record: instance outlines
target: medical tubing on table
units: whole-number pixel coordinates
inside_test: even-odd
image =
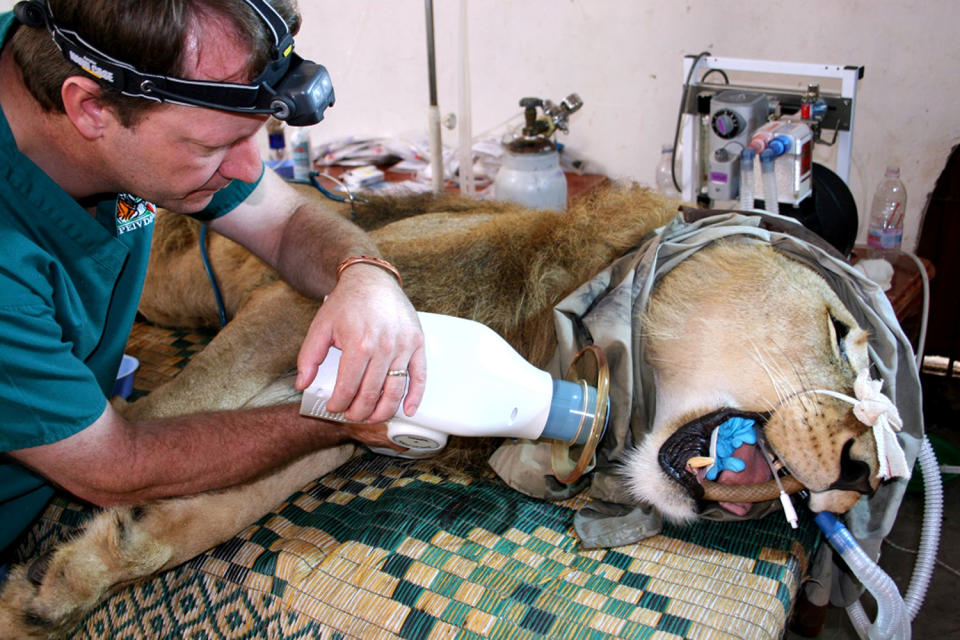
[[[763,181],[765,209],[768,213],[779,214],[779,207],[777,199],[777,192],[775,168],[775,155],[773,151],[768,148],[760,154],[761,164],[761,170]]]
[[[754,184],[754,159],[757,152],[752,148],[746,147],[741,151],[740,192],[739,208],[745,212],[754,208],[754,196],[753,192]]]
[[[347,197],[342,196],[335,194],[324,187],[317,178],[318,174],[317,172],[311,171],[309,174],[309,183],[318,190],[325,196],[330,199],[338,202],[345,203],[350,200],[349,193]]]
[[[848,608],[848,613],[860,637],[872,640],[908,640],[910,636],[910,623],[903,600],[895,583],[862,549],[852,535],[833,513],[822,512],[815,515],[815,520],[834,549],[843,559],[862,585],[870,591],[877,603],[877,614],[875,622],[870,625],[858,601]]]

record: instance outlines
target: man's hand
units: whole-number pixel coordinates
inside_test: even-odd
[[[356,262],[343,269],[339,282],[335,277],[337,265],[347,256],[376,255],[376,247],[368,235],[321,200],[303,194],[268,169],[255,190],[231,212],[212,221],[211,228],[251,250],[280,273],[297,291],[313,299],[326,299],[314,319],[299,352],[296,387],[302,390],[310,384],[331,345],[342,350],[337,383],[327,405],[330,411],[342,412],[350,422],[383,422],[395,415],[406,390],[403,410],[408,416],[414,413],[422,398],[426,372],[423,338],[416,312],[391,273],[370,263]]]
[[[326,406],[330,412],[341,412],[350,422],[383,422],[394,416],[406,391],[403,407],[405,415],[413,415],[422,399],[427,371],[422,333],[417,315],[392,274],[374,265],[359,262],[343,270],[340,280],[318,311],[303,343],[298,358],[297,390],[307,388],[331,345],[342,350],[336,385]],[[404,370],[407,375],[395,375]]]

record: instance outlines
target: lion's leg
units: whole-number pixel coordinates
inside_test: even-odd
[[[275,282],[258,290],[227,325],[204,349],[192,357],[190,363],[175,378],[124,409],[124,416],[131,420],[241,407],[265,386],[295,367],[299,348],[316,311],[317,303],[299,295],[282,282]]]
[[[30,563],[13,567],[0,595],[0,638],[58,637],[92,608],[112,587],[173,567],[226,540],[262,516],[296,490],[346,461],[355,449],[351,444],[315,452],[257,481],[228,490],[154,502],[140,506],[109,508],[93,517],[80,535]]]

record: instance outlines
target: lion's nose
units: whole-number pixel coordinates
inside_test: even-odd
[[[851,439],[844,444],[841,454],[840,465],[840,478],[830,485],[829,489],[853,491],[868,494],[873,491],[870,481],[872,473],[869,464],[863,461],[854,459],[850,453],[852,447],[855,441]]]

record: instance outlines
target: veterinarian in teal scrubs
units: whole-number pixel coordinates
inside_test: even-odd
[[[379,446],[386,444],[380,427],[333,434],[292,405],[224,415],[193,416],[129,423],[107,403],[143,287],[156,205],[211,221],[209,226],[259,254],[305,295],[329,298],[319,311],[301,353],[300,387],[307,386],[331,343],[342,349],[360,394],[341,389],[339,399],[351,420],[381,422],[397,411],[403,392],[387,369],[409,370],[410,390],[404,408],[412,413],[419,401],[425,376],[421,334],[416,315],[392,274],[372,263],[354,260],[338,279],[335,267],[356,256],[377,256],[377,249],[364,233],[335,213],[302,196],[262,164],[256,138],[267,116],[121,96],[102,68],[74,55],[88,69],[72,64],[56,46],[43,20],[31,25],[28,14],[0,13],[0,172],[0,514],[0,550],[8,549],[43,509],[58,486],[96,505],[123,504],[220,488],[244,482],[309,451],[351,438]],[[82,38],[110,56],[155,73],[218,82],[247,83],[274,54],[263,20],[242,0],[228,14],[179,11],[155,4],[128,3],[145,14],[128,18],[120,28],[106,17],[119,9],[115,0],[52,0],[47,25],[62,15]],[[370,354],[359,344],[372,336],[375,344],[396,343],[395,350]],[[44,1],[29,6],[42,17],[48,4]],[[199,33],[211,40],[201,47],[192,39]],[[281,16],[294,10],[279,1]],[[171,15],[185,16],[183,23],[171,23]],[[238,33],[252,34],[248,46]]]
[[[154,205],[126,193],[97,202],[94,216],[88,215],[75,200],[56,186],[31,160],[19,152],[5,117],[0,113],[0,202],[5,214],[0,220],[0,250],[5,265],[0,276],[0,354],[3,364],[0,379],[1,451],[23,449],[58,441],[87,427],[102,414],[114,383],[127,336],[131,328],[146,271],[155,212]],[[10,543],[31,521],[53,495],[53,488],[44,477],[5,457],[0,462],[0,549]],[[235,181],[218,192],[202,216],[212,218],[224,214],[248,196],[256,185]],[[13,14],[0,16],[0,29],[8,32]]]

